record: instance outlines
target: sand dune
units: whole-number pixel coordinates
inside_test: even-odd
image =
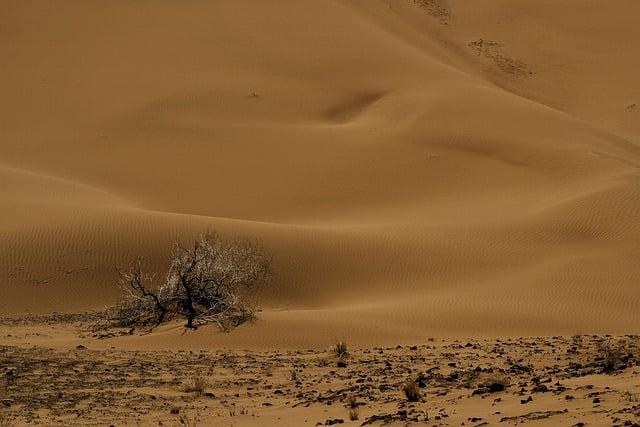
[[[635,331],[640,325],[640,262],[640,108],[640,84],[636,78],[639,2],[542,2],[364,0],[191,2],[179,5],[167,1],[100,4],[94,1],[40,2],[8,1],[3,12],[0,73],[2,128],[0,168],[0,282],[3,314],[98,309],[116,298],[115,267],[142,253],[161,268],[174,238],[189,239],[206,227],[263,239],[275,258],[277,273],[274,284],[260,295],[264,311],[256,325],[244,327],[211,343],[239,346],[315,346],[341,334],[356,343],[415,339],[427,335],[505,335]]]

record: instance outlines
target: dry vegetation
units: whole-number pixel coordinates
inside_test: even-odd
[[[186,318],[186,328],[194,328],[202,324],[212,323],[218,325],[220,329],[226,331],[254,317],[254,308],[249,299],[250,292],[267,283],[271,276],[272,269],[271,260],[259,243],[239,238],[226,240],[216,233],[202,233],[190,248],[175,243],[171,256],[169,269],[163,281],[158,284],[154,283],[156,275],[145,272],[143,258],[136,259],[126,271],[120,271],[119,285],[122,290],[122,296],[116,305],[106,310],[104,320],[98,324],[98,328],[119,327],[146,327],[151,329],[167,321],[177,318]]]
[[[540,419],[551,425],[604,425],[633,426],[640,414],[638,395],[640,391],[640,341],[636,336],[618,337],[582,336],[578,346],[573,338],[524,338],[504,340],[428,341],[416,345],[350,349],[349,366],[342,369],[320,361],[335,358],[335,348],[324,351],[301,350],[293,351],[137,351],[74,349],[65,352],[40,348],[0,347],[0,372],[4,386],[0,414],[11,424],[79,425],[100,424],[106,419],[118,425],[144,424],[187,425],[298,425],[303,423],[328,425],[353,422],[363,425],[402,423],[449,425],[470,425],[525,422]],[[615,355],[615,370],[611,370],[608,355]],[[602,351],[612,347],[614,352]]]

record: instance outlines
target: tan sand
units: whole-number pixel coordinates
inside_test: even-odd
[[[0,80],[2,131],[0,166],[0,313],[98,310],[116,298],[115,269],[137,255],[146,255],[156,267],[162,267],[173,239],[190,239],[206,227],[262,239],[275,258],[276,280],[261,296],[263,310],[256,324],[222,336],[206,332],[185,339],[177,330],[144,338],[183,346],[190,338],[207,347],[319,347],[338,336],[363,345],[410,341],[430,336],[505,336],[637,331],[640,324],[640,178],[640,81],[637,77],[640,3],[634,0],[594,1],[330,0],[127,2],[8,0],[0,17]]]

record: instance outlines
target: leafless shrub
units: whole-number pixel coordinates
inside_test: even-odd
[[[356,408],[350,408],[349,411],[349,419],[352,421],[357,421],[359,418],[359,410]]]
[[[358,403],[356,395],[352,394],[348,394],[350,395],[347,395],[346,399],[348,407],[353,409],[358,407],[359,405],[359,401]]]
[[[154,275],[144,272],[142,259],[135,260],[128,270],[120,273],[119,287],[123,290],[121,298],[117,304],[106,311],[106,323],[108,327],[147,326],[152,328],[172,318],[181,317],[186,319],[186,327],[194,328],[201,324],[214,323],[222,330],[226,331],[254,317],[255,309],[250,302],[249,293],[269,281],[272,270],[272,262],[259,243],[241,238],[225,240],[215,233],[203,233],[189,248],[176,243],[171,254],[168,272],[164,281],[158,285],[153,284]]]
[[[623,370],[629,366],[634,360],[634,356],[631,350],[622,342],[616,345],[608,344],[601,345],[599,349],[600,354],[596,357],[596,361],[598,361],[604,373],[610,373]]]
[[[409,380],[404,384],[402,389],[405,395],[406,399],[410,402],[418,402],[422,400],[421,392],[415,380]]]
[[[122,294],[118,303],[106,310],[106,319],[109,327],[127,327],[139,325],[143,325],[152,327],[160,324],[169,317],[167,303],[163,298],[158,287],[154,286],[154,275],[149,274],[144,271],[144,258],[138,258],[130,265],[128,270],[118,270],[120,276],[118,282]]]
[[[332,350],[333,350],[334,355],[340,359],[344,359],[348,357],[349,355],[348,348],[346,343],[344,340],[340,340],[335,343],[335,344]]]
[[[182,391],[189,393],[194,393],[198,395],[204,394],[206,390],[209,385],[208,381],[203,377],[199,376],[195,376],[183,387]]]
[[[186,415],[181,415],[178,420],[180,424],[186,427],[196,427],[198,423],[199,419],[197,416],[191,417],[190,417]]]

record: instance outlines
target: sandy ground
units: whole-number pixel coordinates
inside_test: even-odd
[[[539,425],[594,426],[639,426],[640,411],[640,338],[636,336],[590,336],[451,340],[428,338],[410,345],[349,348],[341,355],[332,348],[301,350],[241,350],[135,349],[137,336],[129,336],[131,349],[124,350],[111,339],[84,333],[88,324],[72,320],[14,322],[4,318],[0,330],[6,345],[0,346],[0,373],[2,380],[0,418],[7,424],[82,425],[335,425],[485,425],[535,423]],[[52,348],[43,344],[51,334],[72,337],[68,342],[52,341]],[[413,383],[417,401],[409,401],[403,387]]]
[[[259,335],[309,345],[324,343],[338,331],[373,342],[378,331],[389,337],[421,339],[425,334],[521,335],[634,332],[639,325],[640,179],[640,84],[637,78],[640,4],[635,0],[606,2],[385,0],[263,1],[120,2],[107,6],[96,1],[8,1],[3,8],[0,76],[2,131],[0,166],[0,313],[12,314],[99,309],[116,298],[115,268],[142,254],[160,269],[166,264],[168,248],[176,238],[187,241],[206,228],[262,239],[275,259],[277,278],[260,298],[267,317],[275,319]]]

